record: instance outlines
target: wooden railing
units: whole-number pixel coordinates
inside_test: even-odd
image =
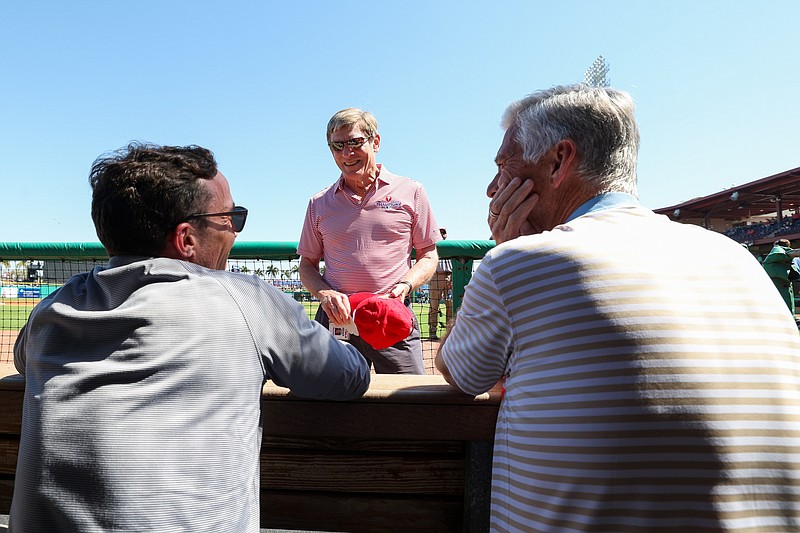
[[[360,399],[343,403],[302,399],[269,382],[264,386],[262,400],[264,427],[261,455],[261,526],[271,528],[361,532],[428,531],[456,531],[475,532],[488,530],[492,442],[501,393],[498,387],[476,398],[454,391],[440,376],[374,375],[369,391]],[[9,513],[19,441],[24,390],[24,379],[17,374],[0,380],[0,513]]]

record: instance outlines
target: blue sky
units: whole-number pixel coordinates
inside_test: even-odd
[[[33,1],[0,3],[0,193],[2,212],[0,242],[97,241],[90,215],[89,167],[97,156],[137,140],[176,145],[198,144],[212,149],[238,203],[251,209],[247,227],[239,238],[246,241],[297,241],[308,199],[339,176],[325,143],[325,126],[332,113],[350,105],[370,110],[378,117],[382,141],[379,160],[393,171],[424,183],[438,220],[452,239],[487,239],[485,188],[495,172],[493,159],[501,140],[500,116],[510,102],[543,87],[580,81],[596,57],[602,54],[610,65],[610,84],[633,94],[642,136],[639,168],[640,200],[651,209],[666,206],[800,166],[800,30],[800,2],[793,1],[483,1],[323,2],[225,1]]]

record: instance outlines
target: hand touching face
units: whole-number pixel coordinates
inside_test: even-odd
[[[487,188],[487,194],[490,198],[488,222],[493,238],[499,243],[524,235],[535,233],[536,229],[532,222],[534,218],[534,209],[539,202],[539,196],[536,185],[541,173],[540,165],[529,163],[522,158],[522,148],[516,140],[516,128],[512,127],[507,131],[495,160],[498,168],[498,172]]]
[[[575,170],[578,161],[576,144],[570,139],[562,139],[549,148],[534,163],[523,159],[523,149],[517,139],[517,129],[513,126],[507,131],[496,158],[498,172],[486,190],[490,198],[489,225],[495,239],[502,242],[521,236],[548,231],[561,224],[583,203],[600,192],[588,187]]]
[[[529,235],[537,232],[529,219],[539,200],[539,195],[534,192],[533,180],[525,180],[515,177],[505,185],[500,187],[490,203],[487,222],[490,228],[493,239],[499,244],[506,241],[511,240],[523,235]]]

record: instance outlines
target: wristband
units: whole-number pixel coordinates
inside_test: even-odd
[[[406,281],[404,280],[399,282],[395,285],[399,285],[403,284],[409,287],[409,293],[413,292],[413,285],[408,281]]]

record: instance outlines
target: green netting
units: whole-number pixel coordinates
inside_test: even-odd
[[[3,265],[3,276],[0,280],[0,364],[13,361],[12,348],[18,332],[35,306],[74,275],[106,264],[108,258],[104,247],[99,243],[86,242],[60,243],[0,243],[0,259]],[[313,317],[319,304],[303,286],[299,279],[298,268],[297,242],[236,242],[226,267],[230,270],[258,276],[301,303],[309,317]],[[457,313],[465,288],[471,277],[474,260],[479,260],[496,244],[492,241],[469,241],[447,240],[436,244],[440,257],[452,260],[452,289],[450,295],[453,310]],[[439,343],[433,338],[445,330],[445,305],[439,305],[439,314],[430,310],[428,286],[424,285],[412,293],[412,306],[420,325],[427,372],[433,373],[432,360]],[[436,318],[437,331],[429,331],[429,313]]]

